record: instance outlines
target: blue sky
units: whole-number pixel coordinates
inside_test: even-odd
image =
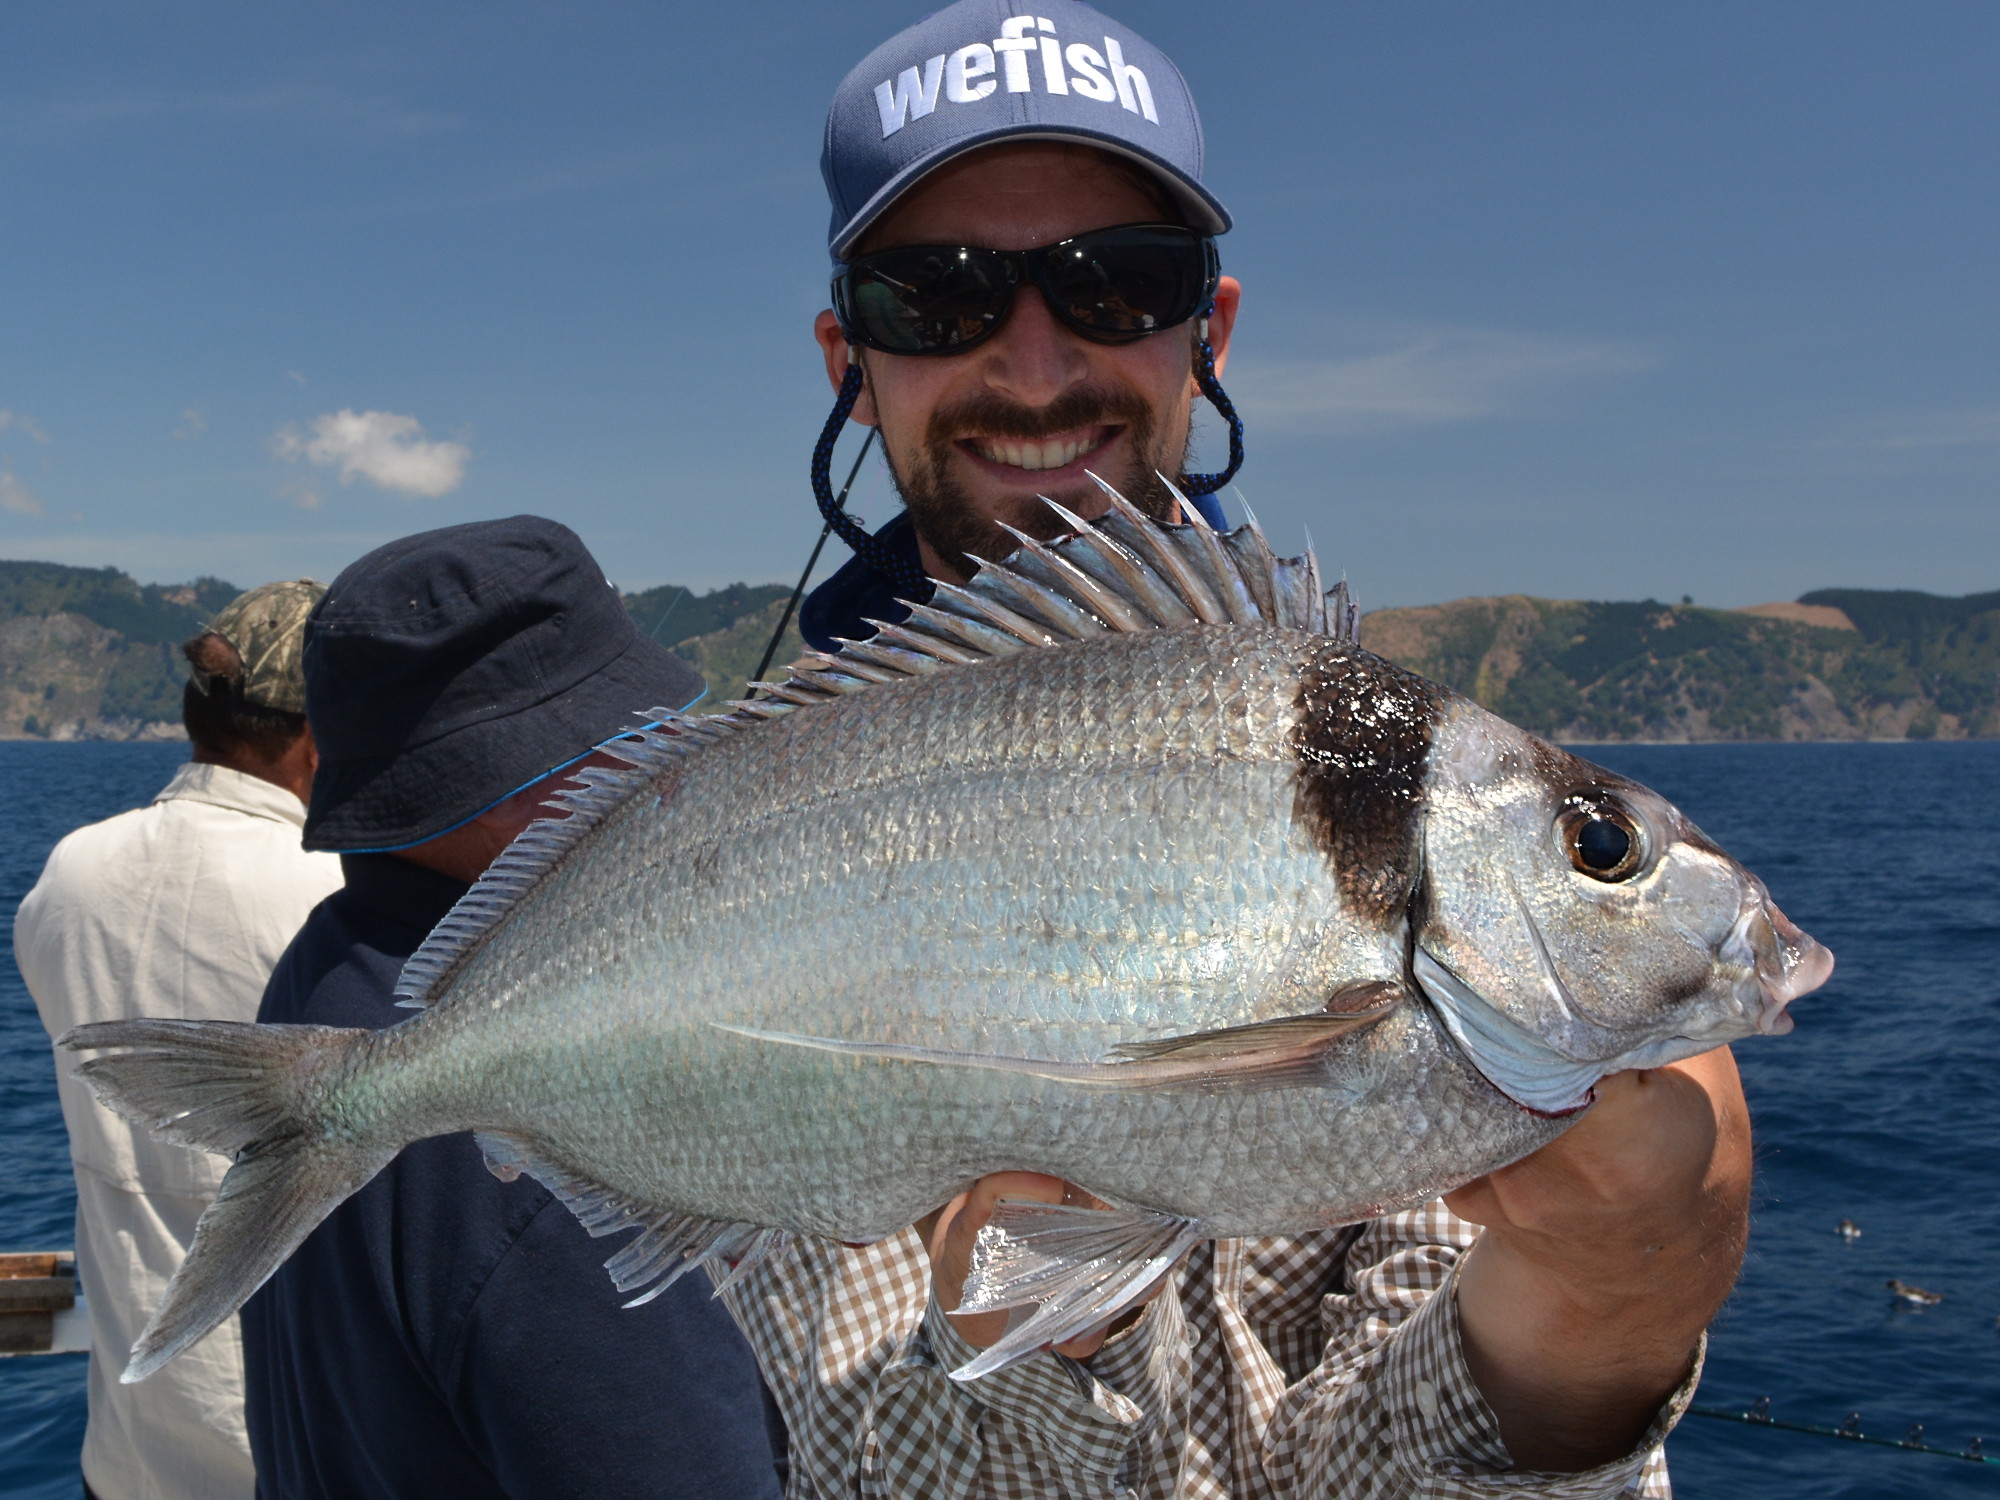
[[[575,525],[621,585],[791,578],[817,530],[804,472],[828,400],[808,324],[825,299],[818,131],[839,76],[920,5],[305,4],[83,3],[9,9],[0,65],[0,556],[122,566],[142,578],[329,576],[367,547],[413,529],[530,509]],[[1177,58],[1205,115],[1212,185],[1237,217],[1223,261],[1247,286],[1230,383],[1250,428],[1241,488],[1279,544],[1311,535],[1371,606],[1505,592],[1746,604],[1832,584],[1966,591],[2000,588],[2000,15],[1990,0],[1599,3],[1151,4],[1106,6]],[[878,471],[853,507],[879,521],[894,503]]]

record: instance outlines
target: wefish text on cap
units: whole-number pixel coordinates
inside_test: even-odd
[[[1033,92],[1036,80],[1027,58],[1037,54],[1042,87],[1052,95],[1071,93],[1103,103],[1114,103],[1156,125],[1159,121],[1149,80],[1139,67],[1126,61],[1118,38],[1105,35],[1102,52],[1082,41],[1063,46],[1050,18],[1018,15],[1001,22],[1002,35],[991,42],[973,42],[948,55],[939,54],[874,87],[884,138],[901,129],[910,117],[923,118],[937,107],[941,83],[946,103],[976,104],[997,90],[996,61],[1004,62],[1005,87],[1009,93]],[[1031,27],[1045,35],[1025,35]]]
[[[1078,0],[1037,0],[1031,12],[1017,14],[1015,0],[959,0],[876,48],[841,84],[829,113],[822,167],[832,205],[829,247],[836,260],[844,259],[871,223],[923,175],[962,153],[1007,139],[1073,140],[1128,157],[1150,171],[1181,206],[1190,224],[1208,233],[1224,233],[1232,221],[1201,181],[1203,146],[1200,122],[1185,81],[1170,59],[1129,29]]]

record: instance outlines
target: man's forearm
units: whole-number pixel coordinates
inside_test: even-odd
[[[1629,1451],[1691,1366],[1701,1334],[1731,1287],[1744,1249],[1750,1176],[1749,1126],[1733,1064],[1724,1051],[1673,1067],[1607,1081],[1601,1119],[1583,1121],[1565,1142],[1475,1187],[1456,1208],[1489,1226],[1459,1273],[1459,1307],[1467,1364],[1498,1420],[1510,1457],[1522,1469],[1557,1471],[1586,1469]]]

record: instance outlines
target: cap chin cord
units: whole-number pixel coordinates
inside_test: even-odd
[[[861,367],[851,345],[849,361],[834,405],[812,454],[811,483],[821,516],[862,562],[892,583],[901,598],[921,603],[930,597],[931,582],[916,563],[880,541],[843,507],[832,491],[830,468],[835,445],[858,399],[863,383]],[[1208,316],[1202,315],[1193,370],[1200,389],[1225,420],[1229,434],[1229,462],[1217,473],[1185,475],[1181,488],[1191,497],[1211,495],[1233,479],[1244,460],[1243,423],[1216,376],[1214,353],[1208,339]]]
[[[834,448],[862,389],[862,370],[850,347],[849,362],[833,408],[812,454],[811,481],[818,508],[825,521],[863,563],[892,583],[899,596],[917,604],[927,601],[931,593],[930,581],[917,563],[880,541],[843,507],[831,489],[830,468]]]
[[[1214,474],[1192,474],[1185,476],[1182,487],[1191,497],[1212,494],[1231,481],[1244,461],[1243,424],[1230,399],[1219,383],[1215,371],[1215,356],[1208,339],[1208,313],[1203,313],[1199,326],[1194,371],[1200,389],[1225,420],[1229,434],[1229,461],[1224,469]]]

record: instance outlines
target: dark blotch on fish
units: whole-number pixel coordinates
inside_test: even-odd
[[[1356,914],[1388,922],[1406,910],[1420,874],[1418,831],[1427,761],[1442,697],[1435,685],[1364,651],[1321,638],[1302,663],[1294,744],[1300,766],[1295,811],[1332,863],[1342,898]]]

